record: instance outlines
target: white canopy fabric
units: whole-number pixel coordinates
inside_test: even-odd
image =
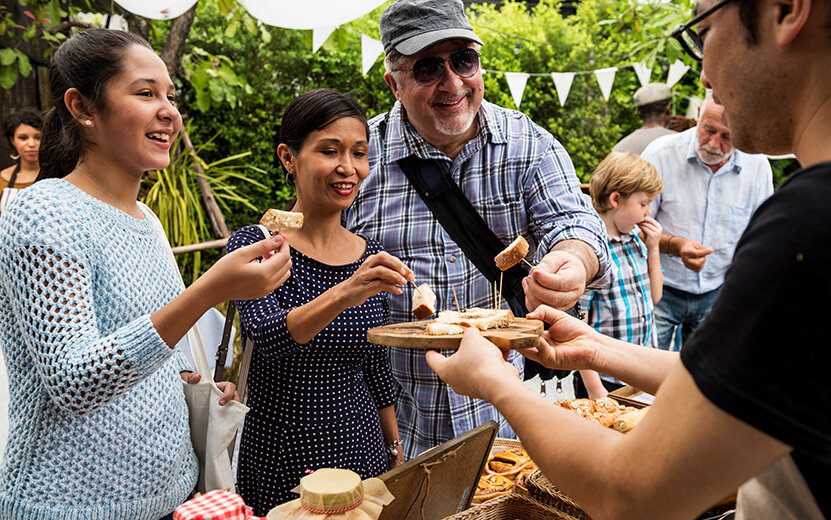
[[[323,27],[337,26],[358,18],[383,4],[385,0],[304,0],[299,2],[295,0],[237,0],[250,15],[269,25],[294,29],[312,29]]]
[[[187,11],[195,4],[197,0],[115,0],[117,4],[126,10],[134,14],[147,18],[159,20],[167,20],[175,18],[183,14]]]
[[[294,29],[312,29],[324,27],[335,27],[358,18],[383,4],[385,0],[304,0],[299,2],[295,0],[238,0],[251,16],[269,25]],[[118,5],[130,12],[151,19],[166,20],[178,17],[192,7],[198,0],[115,0]]]

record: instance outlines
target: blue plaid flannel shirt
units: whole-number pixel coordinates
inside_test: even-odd
[[[529,258],[538,263],[554,244],[570,238],[587,242],[598,255],[601,270],[591,287],[604,287],[609,264],[605,228],[586,195],[582,194],[570,158],[558,141],[523,114],[483,102],[478,114],[479,130],[453,161],[426,141],[408,124],[404,107],[398,101],[390,112],[370,120],[370,174],[362,185],[354,204],[343,214],[346,228],[379,241],[390,254],[397,256],[414,271],[416,283],[428,283],[438,296],[437,309],[453,309],[453,288],[461,308],[493,307],[493,288],[439,224],[395,162],[410,155],[445,161],[453,178],[496,235],[507,245],[522,234],[530,244]],[[397,417],[407,459],[493,419],[500,423],[499,437],[516,436],[506,421],[490,404],[457,394],[437,377],[426,363],[423,351],[391,348],[390,361],[397,384]],[[413,288],[410,284],[401,296],[389,296],[392,323],[412,321],[411,302]],[[513,351],[509,359],[522,374],[524,365],[522,356]]]
[[[609,276],[610,280],[609,286],[603,289],[586,291],[579,300],[580,310],[587,312],[588,324],[606,336],[653,348],[657,346],[657,336],[654,326],[652,294],[647,261],[647,247],[637,234],[641,231],[636,226],[634,230],[619,237],[609,236],[610,252],[613,266]],[[612,377],[600,373],[601,378],[612,383],[626,384]]]

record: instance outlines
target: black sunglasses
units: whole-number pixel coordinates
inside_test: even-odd
[[[697,61],[701,62],[703,58],[703,41],[701,37],[692,27],[696,25],[719,9],[728,4],[732,0],[722,0],[722,1],[700,14],[694,17],[691,21],[684,25],[680,25],[672,32],[671,36],[677,40],[688,54]]]
[[[445,68],[445,58],[438,56],[431,56],[416,60],[411,69],[394,69],[391,71],[408,71],[413,73],[414,80],[421,86],[429,86],[435,84],[443,75]],[[453,71],[462,78],[469,78],[475,75],[479,68],[480,63],[479,58],[479,53],[473,49],[467,48],[451,52],[447,58]]]

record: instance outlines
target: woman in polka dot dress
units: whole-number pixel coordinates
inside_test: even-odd
[[[248,404],[251,409],[244,422],[239,457],[238,482],[240,494],[257,515],[265,515],[273,506],[298,497],[292,491],[307,471],[327,467],[351,469],[367,479],[403,462],[394,409],[393,381],[385,348],[366,342],[367,329],[388,323],[387,293],[402,294],[401,286],[414,276],[402,262],[384,251],[377,242],[351,233],[341,226],[341,211],[352,203],[359,187],[370,171],[367,158],[369,130],[362,112],[353,100],[332,90],[322,89],[301,95],[290,103],[283,116],[278,154],[287,172],[287,180],[296,186],[297,199],[292,211],[304,213],[303,229],[281,231],[291,248],[291,277],[281,287],[262,299],[238,302],[243,332],[255,342],[249,377]],[[228,241],[228,252],[262,239],[262,232],[254,225],[235,232]],[[396,455],[389,460],[385,446],[391,447]]]

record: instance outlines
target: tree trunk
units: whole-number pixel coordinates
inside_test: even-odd
[[[165,64],[171,79],[175,78],[185,49],[185,45],[192,25],[194,21],[198,1],[186,12],[174,20],[171,26],[167,40],[161,53],[161,58]]]

